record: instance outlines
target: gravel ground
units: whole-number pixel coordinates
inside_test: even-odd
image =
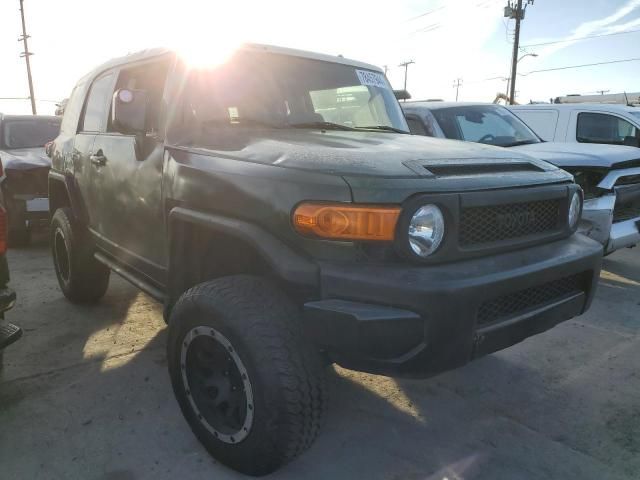
[[[331,403],[323,431],[310,451],[270,477],[285,479],[335,479],[348,478],[420,480],[467,479],[640,479],[640,257],[636,250],[625,250],[606,258],[597,299],[589,313],[505,351],[484,358],[461,369],[425,381],[399,380],[347,371],[336,367],[329,372]],[[166,334],[159,304],[114,275],[106,298],[97,306],[79,307],[65,301],[57,285],[47,246],[43,243],[9,253],[13,287],[19,292],[17,305],[7,316],[26,330],[23,339],[7,351],[0,389],[0,479],[27,479],[222,479],[243,477],[216,463],[195,440],[179,411],[170,388],[164,348]]]

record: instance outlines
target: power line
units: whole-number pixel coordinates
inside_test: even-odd
[[[534,70],[526,73],[518,74],[522,76],[527,76],[536,73],[555,71],[595,66],[621,63],[637,61],[640,61],[640,58],[628,58],[630,59],[625,59],[603,62],[594,63],[578,65],[569,66],[553,68],[548,69]]]
[[[432,14],[445,9],[448,6],[441,6],[410,18],[405,21],[405,22],[409,22],[418,19]]]
[[[545,42],[533,44],[524,45],[523,48],[529,47],[533,47],[551,45],[555,44],[572,42],[594,38],[606,37],[611,36],[626,34],[635,33],[640,32],[640,29],[635,29],[621,32],[617,32],[605,34],[600,34],[581,37],[576,38],[572,39],[567,39]]]

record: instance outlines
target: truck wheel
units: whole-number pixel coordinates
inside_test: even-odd
[[[56,274],[60,287],[67,299],[74,303],[90,303],[98,301],[105,293],[109,282],[110,270],[95,259],[93,246],[88,237],[88,233],[79,227],[74,218],[73,214],[69,208],[59,208],[53,215],[50,232],[50,241]]]
[[[214,458],[240,472],[257,476],[273,472],[309,447],[317,435],[326,401],[325,380],[322,365],[314,348],[302,335],[299,312],[283,294],[269,282],[259,278],[244,275],[220,278],[195,286],[182,295],[172,310],[168,332],[168,365],[173,388],[182,411],[193,432]]]

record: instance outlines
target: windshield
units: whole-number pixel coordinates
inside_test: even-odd
[[[231,60],[215,69],[192,71],[188,74],[183,95],[182,107],[187,114],[189,123],[194,122],[197,130],[223,127],[238,129],[257,127],[352,130],[409,131],[398,103],[386,78],[381,73],[352,66],[279,54],[248,52],[236,53]]]
[[[5,120],[3,123],[3,141],[5,148],[13,149],[43,147],[48,142],[54,139],[58,136],[60,128],[60,120],[53,118],[43,119],[45,118],[24,118],[26,119]]]
[[[476,105],[436,109],[431,111],[447,138],[474,142],[504,147],[536,143],[541,141],[530,128],[508,110],[503,107],[491,105]]]

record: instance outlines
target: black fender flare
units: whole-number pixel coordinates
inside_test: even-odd
[[[62,173],[52,170],[50,170],[48,175],[49,181],[49,197],[51,197],[51,184],[56,183],[64,186],[69,201],[70,207],[77,221],[84,225],[88,225],[88,215],[81,195],[78,188],[75,178],[70,175],[66,175]],[[51,203],[50,205],[50,215],[52,217],[55,212],[51,209]]]
[[[216,214],[188,209],[183,207],[174,207],[169,213],[168,217],[169,237],[169,253],[168,285],[169,297],[174,300],[182,293],[180,288],[181,278],[179,271],[180,258],[172,252],[180,251],[186,241],[179,227],[181,223],[188,223],[197,225],[210,231],[237,238],[254,248],[274,273],[276,277],[285,282],[302,286],[319,287],[319,268],[316,263],[294,251],[283,242],[261,227],[245,221]]]

